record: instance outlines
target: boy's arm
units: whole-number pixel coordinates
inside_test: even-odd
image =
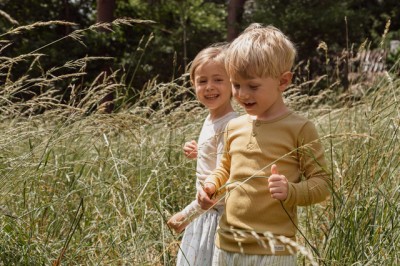
[[[218,190],[227,182],[229,176],[229,172],[226,164],[231,159],[225,158],[225,152],[221,160],[220,166],[215,169],[211,175],[207,177],[204,183],[204,190],[199,192],[198,197],[198,201],[202,209],[206,210],[210,208],[213,205],[218,201],[213,197],[223,192]]]
[[[212,173],[211,175],[207,177],[204,183],[204,190],[199,192],[198,199],[199,205],[200,203],[201,208],[205,210],[209,208],[211,203],[217,201],[213,197],[215,193],[221,193],[217,190],[220,188],[226,183],[229,177],[230,169],[230,159],[229,150],[228,133],[229,122],[225,129],[225,133],[223,135],[223,145],[218,141],[217,167]]]
[[[327,167],[324,154],[324,149],[320,140],[315,126],[309,121],[303,128],[298,140],[299,151],[298,156],[300,163],[300,168],[303,179],[298,183],[289,183],[288,188],[288,196],[284,202],[291,206],[295,205],[304,206],[322,202],[330,195],[330,188],[329,175],[327,171]]]

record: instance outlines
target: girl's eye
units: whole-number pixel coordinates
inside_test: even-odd
[[[249,85],[250,89],[255,90],[260,86],[257,85],[250,85],[250,87]]]
[[[237,90],[240,89],[240,85],[236,84],[232,84],[233,88]]]

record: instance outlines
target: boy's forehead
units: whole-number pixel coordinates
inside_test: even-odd
[[[230,79],[235,80],[252,80],[260,78],[262,78],[253,73],[247,72],[230,72],[229,75]]]
[[[249,82],[257,80],[261,78],[262,77],[250,76],[245,76],[237,75],[235,76],[230,76],[230,81],[233,82],[239,82],[237,81],[244,82]]]

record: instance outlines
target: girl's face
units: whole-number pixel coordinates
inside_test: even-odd
[[[230,100],[231,98],[231,84],[228,76],[226,72],[223,64],[215,62],[211,60],[197,67],[194,73],[194,84],[196,95],[198,100],[208,108],[211,114],[220,112],[231,106]]]

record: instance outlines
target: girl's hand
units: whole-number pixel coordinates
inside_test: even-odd
[[[199,204],[203,210],[207,210],[211,208],[216,202],[218,200],[214,199],[211,199],[213,194],[215,193],[216,189],[215,185],[214,185],[210,183],[206,183],[203,189],[198,191],[197,199]]]
[[[185,143],[183,148],[184,154],[187,158],[192,159],[198,158],[197,157],[197,150],[198,152],[197,142],[195,140],[191,140],[193,141],[187,142]]]
[[[268,187],[272,198],[283,201],[287,199],[288,193],[288,183],[287,179],[284,175],[280,175],[278,171],[277,167],[275,164],[271,166],[271,175],[268,180]]]
[[[183,212],[179,212],[175,214],[168,220],[167,225],[177,233],[181,233],[186,227],[190,222],[188,218],[187,220],[186,217],[181,213]]]

